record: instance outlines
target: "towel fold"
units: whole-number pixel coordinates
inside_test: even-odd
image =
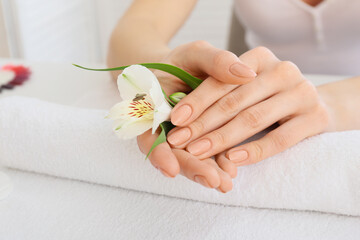
[[[135,140],[125,141],[118,139],[112,131],[112,123],[104,118],[108,111],[69,107],[22,97],[0,99],[0,164],[8,167],[101,184],[189,199],[235,206],[248,206],[262,208],[308,210],[350,215],[360,216],[360,131],[352,131],[322,134],[305,140],[282,153],[254,165],[239,168],[237,177],[234,181],[234,189],[230,193],[222,194],[202,187],[181,176],[171,179],[163,177],[144,157],[139,151]]]

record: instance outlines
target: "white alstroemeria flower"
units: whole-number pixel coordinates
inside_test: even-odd
[[[115,105],[110,111],[108,118],[113,119],[114,121],[114,129],[118,136],[123,139],[128,139],[140,135],[152,127],[152,133],[154,133],[161,123],[170,119],[170,113],[172,108],[165,98],[158,80],[154,74],[147,68],[140,65],[133,65],[126,68],[119,76],[117,82],[119,91],[123,101]]]
[[[0,86],[7,84],[12,81],[15,77],[15,73],[12,71],[6,71],[0,70]]]

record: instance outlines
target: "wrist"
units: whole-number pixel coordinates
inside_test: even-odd
[[[326,85],[322,85],[318,87],[317,86],[317,90],[322,103],[327,111],[329,118],[328,124],[324,130],[324,132],[330,132],[337,131],[338,127],[338,118],[337,120],[338,112],[338,107],[336,106],[336,102],[330,92],[327,86]]]
[[[360,77],[343,80],[323,85],[317,87],[318,92],[320,97],[326,106],[328,110],[331,121],[329,127],[325,131],[343,131],[356,129],[360,129],[360,111],[359,113],[358,108],[360,101]]]

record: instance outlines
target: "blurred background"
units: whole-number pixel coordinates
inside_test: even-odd
[[[64,62],[99,63],[105,63],[108,41],[112,30],[119,19],[130,5],[131,0],[0,0],[0,58],[18,58],[31,61]],[[232,0],[221,1],[217,0],[199,0],[195,10],[185,25],[172,41],[170,45],[174,46],[194,40],[205,39],[218,48],[227,48],[230,22],[232,14]]]

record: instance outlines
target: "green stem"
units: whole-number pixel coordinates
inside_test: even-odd
[[[184,82],[190,87],[193,89],[197,88],[202,82],[202,80],[179,68],[175,66],[169,64],[159,63],[141,63],[137,65],[141,65],[148,68],[160,70],[168,73],[173,75],[177,77]],[[72,64],[75,66],[86,70],[99,71],[112,71],[123,70],[130,66],[124,66],[113,68],[101,69],[97,69],[87,68],[76,64]]]

